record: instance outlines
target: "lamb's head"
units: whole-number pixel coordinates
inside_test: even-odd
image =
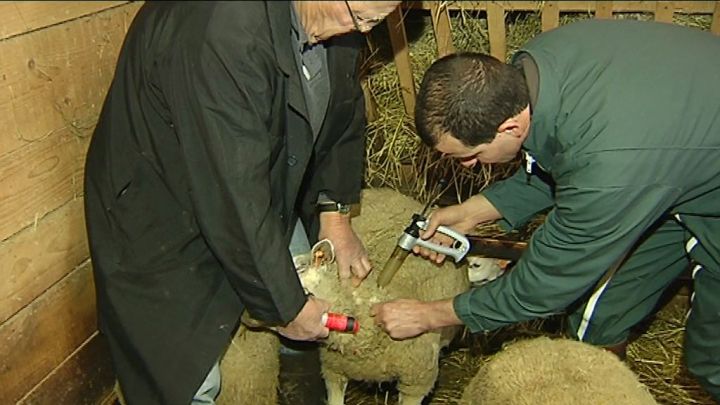
[[[293,258],[301,283],[306,291],[321,298],[328,296],[327,293],[335,290],[339,283],[335,261],[335,253],[333,244],[325,238],[314,245],[311,251],[306,254],[298,255]],[[333,297],[334,293],[329,296]]]
[[[334,247],[330,241],[322,240],[313,246],[311,252],[294,258],[301,282],[306,291],[331,303],[330,311],[354,317],[360,325],[360,329],[357,334],[332,332],[324,343],[327,347],[342,351],[344,347],[352,346],[353,351],[358,349],[357,345],[375,345],[374,340],[391,339],[387,335],[374,325],[373,320],[370,315],[370,308],[373,304],[388,300],[395,297],[376,287],[376,281],[372,273],[359,287],[353,287],[349,281],[342,282],[339,277],[338,267],[335,257]]]

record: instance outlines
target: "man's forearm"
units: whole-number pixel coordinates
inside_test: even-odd
[[[425,303],[428,326],[427,330],[431,330],[449,326],[463,325],[463,323],[454,311],[453,299],[446,299],[448,300],[433,301]]]
[[[483,194],[478,194],[473,196],[463,203],[468,213],[468,216],[473,219],[474,222],[478,224],[497,220],[503,217],[502,215],[488,199]]]

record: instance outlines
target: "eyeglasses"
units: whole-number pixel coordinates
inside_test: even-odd
[[[368,32],[373,27],[382,21],[385,18],[383,17],[365,18],[357,15],[353,12],[347,0],[344,1],[344,2],[353,22],[354,27],[356,31],[361,32],[366,32],[361,29],[361,25],[366,27]]]

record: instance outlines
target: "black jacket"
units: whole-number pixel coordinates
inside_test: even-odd
[[[129,404],[187,404],[226,345],[244,307],[257,319],[277,324],[289,323],[304,305],[305,299],[287,248],[298,212],[310,228],[317,230],[314,203],[320,190],[334,199],[350,203],[357,202],[361,186],[365,124],[362,94],[357,77],[359,35],[346,35],[326,42],[331,91],[326,120],[314,144],[301,85],[291,46],[290,2],[146,3],[131,25],[87,156],[85,179],[85,210],[97,291],[100,328],[108,339],[121,385]]]

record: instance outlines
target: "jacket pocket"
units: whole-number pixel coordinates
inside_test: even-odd
[[[120,258],[123,269],[129,271],[152,272],[171,270],[173,263],[177,263],[183,249],[198,231],[190,211],[184,209],[164,181],[148,163],[139,163],[135,169],[132,178],[118,190],[110,210],[116,233],[117,241],[121,251]]]

